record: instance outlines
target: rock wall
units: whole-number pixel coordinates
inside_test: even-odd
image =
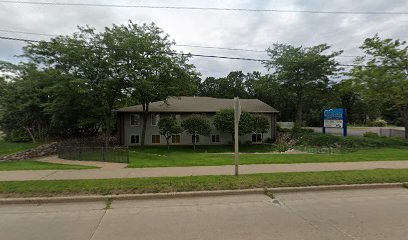
[[[57,154],[57,149],[60,143],[54,142],[52,143],[45,144],[35,148],[30,149],[20,152],[7,155],[3,156],[0,156],[0,161],[21,160],[37,158],[45,156],[53,155]]]

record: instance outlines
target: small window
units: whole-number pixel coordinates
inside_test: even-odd
[[[195,143],[193,142],[198,143],[199,143],[199,135],[192,135],[192,143]]]
[[[160,135],[152,135],[152,144],[160,144]]]
[[[180,144],[181,140],[181,136],[179,135],[172,135],[172,143],[175,144]]]
[[[258,133],[259,134],[252,134],[252,142],[255,143],[262,143],[262,134]]]
[[[220,135],[212,135],[212,143],[219,143],[220,141]]]
[[[140,139],[139,136],[140,135],[131,135],[131,144],[139,144]]]
[[[160,119],[160,115],[158,114],[152,114],[151,121],[152,126],[157,126]]]
[[[173,114],[172,117],[174,119],[179,123],[181,122],[181,115],[179,114]]]
[[[130,125],[133,126],[138,126],[140,123],[140,115],[138,114],[131,114],[130,117]]]

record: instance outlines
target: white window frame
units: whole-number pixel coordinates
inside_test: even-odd
[[[152,134],[151,137],[151,143],[154,144],[161,144],[161,135],[157,134]],[[154,143],[153,140],[153,136],[159,136],[159,142],[157,143],[158,142]]]
[[[213,134],[212,133],[211,138],[212,143],[220,143],[221,141],[220,134]],[[218,137],[218,141],[216,141],[217,139],[217,135]]]
[[[179,134],[173,134],[171,140],[172,144],[180,144],[181,142],[181,135]],[[173,140],[173,136],[179,136],[179,142],[174,142]]]
[[[160,121],[160,114],[151,114],[151,125],[154,126],[158,126],[158,122]],[[155,122],[153,121],[154,119],[153,115],[154,116],[156,117]]]
[[[134,113],[130,114],[130,126],[139,126],[140,124],[140,114],[139,114]],[[137,116],[138,118],[137,124],[131,124],[133,123],[132,120],[132,116]]]
[[[261,133],[252,133],[251,138],[251,142],[254,143],[263,143],[263,137]],[[257,141],[253,141],[253,137],[255,134],[255,140]],[[260,137],[260,141],[258,141],[258,134]]]
[[[135,145],[140,144],[140,135],[136,134],[135,136],[133,133],[130,137],[130,143],[131,145]],[[137,138],[138,141],[134,143],[132,143],[132,137],[135,137],[135,141]]]

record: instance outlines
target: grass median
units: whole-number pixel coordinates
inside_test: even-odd
[[[78,180],[58,180],[36,181],[8,181],[0,182],[0,196],[5,197],[59,196],[68,195],[109,194],[148,193],[187,192],[189,191],[220,190],[248,189],[259,188],[284,187],[313,186],[326,185],[351,184],[384,183],[408,182],[408,169],[378,169],[374,170],[346,171],[309,172],[291,173],[280,173],[260,174],[242,175],[238,177],[232,176],[202,176],[180,177],[143,178],[123,179]]]

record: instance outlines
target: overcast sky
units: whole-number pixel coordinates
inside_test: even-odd
[[[177,44],[182,44],[263,50],[276,42],[297,45],[310,46],[322,43],[327,43],[332,46],[334,50],[344,50],[344,55],[362,55],[358,48],[365,38],[374,36],[377,32],[382,38],[398,38],[402,40],[408,40],[408,15],[345,15],[294,13],[240,12],[183,10],[94,7],[29,5],[5,3],[0,3],[0,30],[9,30],[51,34],[69,34],[75,31],[77,25],[89,25],[99,30],[106,26],[126,23],[129,19],[136,23],[154,22],[173,38]],[[408,0],[403,0],[269,0],[205,0],[141,1],[136,0],[132,1],[108,0],[103,1],[91,0],[84,1],[54,0],[43,0],[51,2],[70,2],[167,6],[214,7],[263,9],[308,10],[341,11],[391,11],[408,12]],[[261,63],[233,60],[193,58],[192,61],[203,76],[226,76],[230,71],[241,70],[245,72],[259,71],[266,72]],[[259,58],[266,58],[266,53],[247,52],[194,48],[188,47],[179,47],[175,49],[198,54],[219,55],[236,57]],[[0,60],[19,62],[15,55],[21,54],[21,48],[25,43],[4,40],[0,40]],[[23,34],[0,32],[0,36],[15,37],[46,40],[50,37]],[[339,61],[343,63],[350,63],[353,58],[339,57]]]

